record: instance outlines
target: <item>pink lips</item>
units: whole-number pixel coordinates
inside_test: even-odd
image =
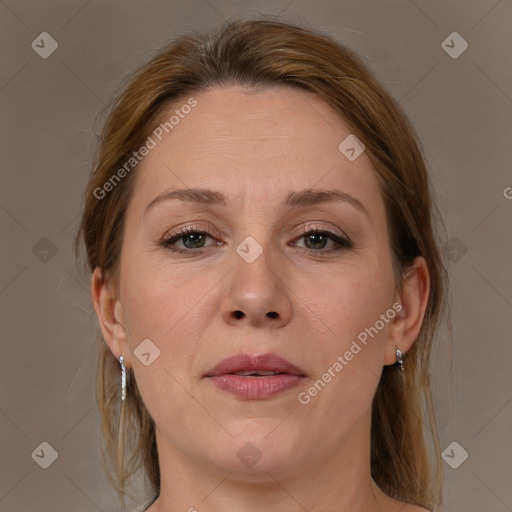
[[[257,356],[242,354],[235,355],[221,361],[205,374],[218,388],[236,395],[245,400],[266,399],[296,386],[306,377],[302,370],[285,359],[275,354],[270,353]],[[233,375],[237,372],[251,373],[255,374],[259,371],[267,373],[273,371],[273,375],[266,374],[261,376],[251,375]]]

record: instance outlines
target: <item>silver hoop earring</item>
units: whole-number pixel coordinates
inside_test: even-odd
[[[397,364],[399,369],[403,372],[404,370],[404,363],[403,359],[404,353],[402,353],[398,347],[399,346],[395,346],[396,352],[396,364]]]
[[[122,355],[119,357],[119,361],[121,366],[122,375],[121,382],[121,400],[124,401],[126,397],[126,368],[124,364],[124,358]]]

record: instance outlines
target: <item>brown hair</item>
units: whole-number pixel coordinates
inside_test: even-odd
[[[419,141],[401,108],[354,53],[327,35],[271,17],[261,19],[230,21],[212,33],[185,35],[160,50],[158,54],[134,73],[115,98],[101,132],[99,149],[85,196],[85,208],[75,240],[75,255],[78,259],[80,241],[85,243],[89,271],[99,267],[107,285],[117,287],[125,212],[131,196],[136,169],[130,172],[99,201],[95,194],[148,138],[160,117],[181,99],[214,86],[241,85],[250,88],[280,85],[287,85],[311,92],[328,104],[364,144],[378,175],[386,209],[397,289],[401,288],[408,267],[416,256],[422,255],[428,264],[431,286],[427,308],[419,335],[407,355],[404,375],[400,376],[396,368],[385,366],[372,404],[371,448],[371,475],[381,489],[391,497],[433,509],[441,504],[442,469],[436,423],[430,390],[429,367],[431,348],[443,312],[447,310],[446,298],[448,277],[437,234],[436,221],[442,226]],[[123,503],[127,483],[141,467],[155,492],[159,493],[160,477],[154,424],[142,400],[130,368],[126,401],[120,403],[120,365],[100,335],[98,344],[97,399],[101,416],[102,462]],[[434,456],[429,457],[428,440]],[[113,464],[114,472],[108,469],[109,462]]]

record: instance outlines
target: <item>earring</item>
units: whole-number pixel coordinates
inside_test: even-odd
[[[124,358],[122,355],[119,357],[119,361],[121,366],[122,373],[121,386],[121,400],[124,401],[126,397],[126,368],[124,364]]]
[[[396,364],[397,364],[399,369],[403,372],[404,370],[404,364],[403,357],[404,355],[397,346],[395,346],[396,350]]]

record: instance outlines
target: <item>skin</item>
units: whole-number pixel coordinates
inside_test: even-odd
[[[144,403],[155,422],[161,470],[161,497],[150,507],[149,512],[199,511],[254,512],[263,510],[285,512],[319,511],[411,512],[425,509],[387,497],[372,480],[370,470],[370,408],[383,366],[396,363],[395,346],[407,353],[419,333],[428,299],[429,277],[425,260],[419,256],[402,290],[395,290],[384,204],[372,164],[365,152],[351,162],[337,148],[351,132],[344,123],[324,102],[309,93],[281,86],[256,92],[234,87],[214,88],[194,96],[199,104],[143,159],[127,212],[118,290],[102,282],[98,268],[93,272],[91,287],[95,307],[106,342],[116,358],[123,354],[126,366],[133,369]],[[217,362],[240,351],[253,354],[276,353],[303,369],[306,376],[302,385],[265,400],[244,400],[220,390],[202,375]],[[403,308],[306,406],[298,402],[298,393],[308,389],[351,345],[356,336],[374,323],[397,301]],[[368,209],[368,217],[348,202],[332,202],[292,209],[282,204],[289,191],[307,188],[339,189],[356,197]],[[175,200],[160,202],[143,214],[147,205],[165,190],[194,187],[208,188],[225,193],[226,205],[206,205]],[[179,248],[197,252],[189,257],[157,244],[173,227],[195,225],[209,234],[202,245],[189,236],[174,242]],[[355,247],[318,256],[319,250],[338,247],[330,238],[324,246],[301,235],[300,227],[330,229],[351,239]],[[132,352],[148,337],[160,349],[160,356],[147,367]],[[254,238],[264,251],[250,264],[234,250],[248,235]],[[236,453],[250,441],[261,452],[261,458],[251,469],[240,462]]]

